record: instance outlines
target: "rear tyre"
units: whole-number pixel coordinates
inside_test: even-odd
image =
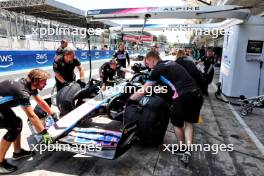
[[[74,82],[62,88],[57,94],[56,99],[56,103],[60,111],[61,115],[65,115],[71,111],[75,108],[75,102],[74,98],[77,92],[78,92],[81,90],[81,86],[78,83]]]
[[[125,114],[125,123],[128,123],[134,121],[138,121],[138,135],[140,142],[144,145],[157,145],[161,144],[165,135],[169,120],[169,110],[168,106],[163,99],[157,96],[153,97],[147,97],[145,101],[146,103],[147,104],[136,105],[138,104],[133,104],[126,107]]]

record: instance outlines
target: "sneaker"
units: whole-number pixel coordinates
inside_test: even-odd
[[[191,152],[190,151],[186,151],[182,156],[181,160],[184,164],[188,164],[190,162],[191,156]]]
[[[13,172],[17,170],[17,167],[8,163],[5,159],[1,164],[0,162],[0,174],[8,174]]]
[[[22,149],[21,149],[20,153],[14,153],[13,151],[13,160],[17,160],[28,157],[33,156],[35,154],[34,151],[29,151]]]
[[[175,151],[172,151],[172,154],[179,156],[185,155],[184,154],[186,150],[179,150],[179,149]]]
[[[178,156],[182,156],[186,151],[187,150],[181,150],[178,148],[177,150],[173,150],[173,148],[171,145],[169,148],[171,153]]]

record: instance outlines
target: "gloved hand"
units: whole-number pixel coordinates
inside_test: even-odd
[[[134,100],[133,100],[129,98],[126,103],[126,106],[128,106],[132,104],[139,104],[138,101]]]
[[[86,84],[83,80],[79,79],[76,81],[83,89],[85,87],[86,85]]]
[[[49,133],[48,133],[46,129],[45,129],[41,132],[42,138],[42,142],[43,140],[44,144],[48,145],[54,142],[53,141],[53,140]]]
[[[55,125],[55,121],[52,116],[48,116],[45,122],[45,129],[49,129],[54,123]]]
[[[65,81],[64,80],[63,86],[66,86],[70,84],[69,82]]]
[[[54,120],[56,123],[59,119],[58,114],[57,113],[53,113],[52,115],[51,113],[51,116]]]

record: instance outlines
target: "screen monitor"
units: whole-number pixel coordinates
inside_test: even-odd
[[[262,53],[263,45],[263,41],[251,40],[248,41],[247,49],[247,53],[257,54],[261,54]]]

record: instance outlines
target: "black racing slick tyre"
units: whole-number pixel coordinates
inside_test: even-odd
[[[132,104],[125,108],[125,123],[131,122],[134,121],[138,121],[138,136],[141,144],[146,145],[150,145],[152,146],[161,144],[165,135],[169,120],[169,109],[167,105],[162,98],[156,96],[154,97],[145,97],[145,103],[143,104]]]
[[[81,88],[80,84],[76,83],[77,82],[72,82],[72,83],[68,85],[63,87],[57,94],[56,99],[56,103],[59,110],[61,114],[61,115],[65,115],[71,111],[75,108],[75,102],[74,98],[76,97],[76,93],[78,93],[81,89]]]
[[[165,135],[169,120],[169,118],[167,117],[161,116],[159,117],[155,116],[151,116],[155,118],[144,118],[139,119],[138,126],[139,131],[138,132],[140,141],[142,144],[151,145],[157,145],[161,144]]]

